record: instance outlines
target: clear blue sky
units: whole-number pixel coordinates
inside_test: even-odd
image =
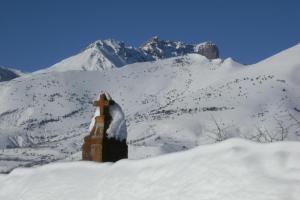
[[[161,39],[179,40],[191,43],[202,42],[208,40],[215,42],[220,48],[221,57],[232,57],[242,63],[251,64],[292,46],[300,42],[300,0],[209,0],[205,1],[197,0],[102,0],[0,0],[0,66],[10,66],[26,71],[31,71],[49,66],[76,53],[93,41],[100,39],[112,38],[123,41],[130,45],[137,46],[150,37],[157,34]]]

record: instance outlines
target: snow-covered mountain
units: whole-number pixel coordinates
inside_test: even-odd
[[[75,70],[92,71],[109,69],[121,67],[127,64],[138,62],[142,62],[152,60],[150,56],[148,56],[142,51],[138,49],[131,47],[126,47],[124,43],[111,39],[106,40],[100,40],[93,43],[83,50],[78,54],[64,60],[50,67],[45,71],[64,71]],[[44,70],[40,70],[43,72]]]
[[[0,82],[4,81],[8,81],[23,75],[24,73],[20,71],[15,69],[2,67],[0,65]]]
[[[91,44],[79,53],[56,64],[45,70],[40,70],[39,72],[80,70],[87,71],[103,70],[121,67],[125,65],[140,62],[152,61],[160,59],[186,55],[190,53],[198,53],[205,56],[210,59],[214,59],[219,57],[219,51],[217,46],[211,42],[207,42],[193,45],[191,44],[186,44],[182,42],[176,42],[168,40],[160,40],[157,36],[150,39],[139,48],[131,47],[132,46],[127,47],[124,42],[117,41],[112,39],[103,40],[99,40]]]
[[[199,145],[218,142],[232,137],[239,137],[261,142],[270,142],[284,140],[299,140],[300,98],[300,58],[300,44],[293,47],[254,65],[244,66],[229,58],[224,60],[218,59],[210,60],[199,54],[191,54],[148,62],[140,62],[109,70],[97,71],[74,71],[71,65],[68,71],[46,70],[42,73],[35,73],[7,82],[0,83],[0,149],[0,161],[1,171],[5,172],[17,166],[29,166],[51,162],[58,160],[79,160],[81,155],[80,150],[83,140],[83,136],[87,134],[90,120],[94,113],[94,109],[91,103],[98,95],[101,90],[105,90],[109,92],[114,100],[122,106],[127,120],[129,151],[129,159],[143,158],[192,148]]]
[[[180,200],[210,199],[221,200],[300,200],[300,146],[299,142],[286,142],[264,145],[238,139],[231,139],[224,142],[212,145],[201,146],[189,151],[181,152],[153,158],[134,161],[123,160],[114,164],[108,163],[79,162],[50,164],[42,167],[27,169],[17,169],[7,175],[0,175],[0,199],[7,200],[14,200],[18,199],[27,200],[70,200],[93,200],[98,199],[121,200],[167,200],[171,199]]]

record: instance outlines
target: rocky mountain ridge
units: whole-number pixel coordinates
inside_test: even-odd
[[[200,54],[210,59],[214,59],[219,58],[219,50],[217,46],[211,42],[206,42],[198,44],[187,44],[183,42],[178,42],[167,40],[160,40],[157,36],[151,38],[138,48],[130,46],[126,46],[124,42],[119,41],[112,39],[100,40],[96,41],[89,45],[79,53],[63,60],[57,63],[45,70],[41,70],[42,72],[49,71],[67,71],[72,70],[93,71],[118,68],[128,64],[151,61],[185,55],[192,53]]]
[[[219,58],[219,50],[217,46],[213,43],[210,41],[198,44],[188,44],[179,41],[161,40],[156,36],[154,36],[141,46],[140,49],[147,53],[147,54],[151,55],[152,58],[156,60],[159,59],[181,56],[191,53],[197,53],[206,57],[209,59],[214,59]]]

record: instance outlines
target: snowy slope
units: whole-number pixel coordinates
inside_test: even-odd
[[[300,44],[291,48],[255,65],[247,66],[240,65],[229,58],[225,60],[218,59],[210,60],[198,54],[192,54],[150,62],[136,63],[104,71],[71,71],[59,72],[51,71],[33,74],[0,84],[0,121],[0,155],[0,170],[4,173],[17,166],[29,166],[51,162],[64,159],[71,160],[79,160],[83,136],[88,134],[89,123],[94,111],[91,102],[96,99],[101,90],[107,90],[116,102],[120,104],[125,114],[128,133],[129,155],[131,159],[143,158],[192,148],[199,145],[213,143],[234,137],[239,137],[261,142],[271,142],[285,140],[299,140],[300,98],[299,82],[300,72]]]
[[[0,176],[0,199],[11,200],[21,199],[26,200],[64,200],[68,199],[77,200],[115,199],[132,200],[155,200],[184,199],[188,200],[201,199],[206,200],[210,199],[219,200],[296,200],[300,199],[300,142],[286,142],[263,145],[236,139],[232,139],[221,143],[199,147],[192,150],[148,159],[134,161],[123,160],[113,164],[108,163],[102,164],[87,162],[81,162],[50,164],[42,167],[27,169],[18,169],[7,175]]]

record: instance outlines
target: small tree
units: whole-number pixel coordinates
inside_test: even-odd
[[[228,133],[227,135],[225,130],[229,127],[224,127],[224,122],[223,124],[218,122],[212,114],[211,117],[211,118],[215,127],[216,128],[212,130],[208,130],[208,134],[209,133],[207,136],[212,139],[215,141],[213,142],[220,142],[225,140],[229,138]]]
[[[283,121],[278,119],[275,116],[274,119],[276,122],[277,126],[275,131],[270,132],[267,128],[263,127],[256,126],[256,128],[257,134],[251,136],[246,138],[251,140],[263,143],[267,143],[279,141],[284,141],[287,137],[291,126],[285,126]]]

